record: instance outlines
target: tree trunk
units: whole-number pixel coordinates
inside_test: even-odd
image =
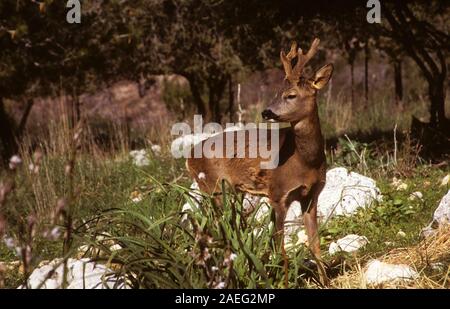
[[[9,160],[12,156],[18,152],[18,145],[16,140],[15,135],[14,125],[10,118],[7,114],[4,105],[3,98],[0,97],[0,128],[1,156],[1,163],[7,164]]]
[[[370,54],[368,43],[369,42],[366,42],[364,50],[364,90],[365,100],[365,104],[368,105],[369,97],[369,67],[368,69]]]
[[[350,62],[350,66],[351,84],[351,105],[353,109],[355,106],[355,97],[354,80],[354,61],[352,61]]]
[[[234,95],[233,80],[231,75],[230,75],[228,83],[228,89],[229,101],[229,105],[228,110],[230,124],[234,122],[234,99],[235,101]]]
[[[17,136],[20,138],[25,130],[26,125],[29,115],[34,104],[34,100],[32,99],[28,99],[27,102],[25,110],[21,118],[19,126],[17,130]]]
[[[220,104],[221,94],[219,89],[213,86],[209,89],[209,107],[208,112],[211,116],[211,120],[216,121],[214,122],[220,123],[222,117],[220,108]]]
[[[394,66],[394,71],[395,91],[395,101],[397,105],[400,105],[403,99],[403,92],[402,73],[402,64],[401,60],[394,60],[393,64]]]
[[[74,97],[74,105],[75,123],[73,124],[77,124],[80,121],[81,117],[80,98],[77,92],[76,94],[75,92]]]
[[[71,105],[71,115],[72,127],[75,127],[78,122],[80,121],[81,117],[80,101],[78,89],[75,86],[72,90]]]
[[[444,84],[444,80],[440,79],[436,79],[433,81],[429,81],[429,98],[431,102],[430,109],[430,125],[433,127],[437,127],[441,129],[446,129],[449,121],[446,117],[445,112],[445,97]]]
[[[204,119],[207,121],[210,121],[209,115],[207,115],[207,109],[205,105],[205,103],[201,96],[201,92],[200,85],[196,80],[196,79],[190,76],[185,76],[188,80],[193,99],[197,109],[197,113],[208,119]]]
[[[219,79],[212,79],[208,81],[209,98],[208,105],[208,110],[207,114],[211,115],[211,120],[221,124],[222,116],[220,106],[221,101],[226,87],[227,79],[225,78],[221,78]]]
[[[219,78],[209,79],[206,83],[202,80],[200,80],[194,76],[190,75],[183,75],[188,79],[193,99],[195,104],[197,108],[197,112],[203,116],[205,122],[209,122],[214,121],[220,123],[222,117],[220,107],[220,102],[222,99],[227,83],[228,78]],[[208,100],[206,103],[201,94],[205,89],[208,93]]]

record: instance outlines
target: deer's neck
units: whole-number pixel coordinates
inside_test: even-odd
[[[317,163],[321,163],[324,159],[324,142],[321,130],[317,108],[316,108],[313,113],[305,118],[298,122],[291,123],[291,126],[294,132],[295,144],[297,153],[303,160],[312,164]]]

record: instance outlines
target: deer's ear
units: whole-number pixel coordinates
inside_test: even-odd
[[[313,87],[318,90],[323,88],[328,82],[330,79],[332,75],[333,70],[333,66],[332,64],[328,64],[317,70],[313,79],[312,86]]]

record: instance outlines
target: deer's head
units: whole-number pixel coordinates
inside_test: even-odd
[[[312,113],[317,109],[316,104],[316,97],[317,91],[324,87],[328,82],[331,77],[333,70],[333,64],[328,64],[316,71],[313,77],[307,79],[303,74],[303,70],[308,61],[316,54],[320,40],[316,38],[313,42],[308,52],[305,55],[299,47],[297,50],[297,43],[293,43],[287,56],[282,50],[280,56],[286,75],[285,80],[285,84],[281,91],[278,92],[270,105],[262,113],[263,118],[267,120],[273,120],[283,122],[296,122],[300,121]],[[298,58],[294,67],[292,67],[292,59]]]

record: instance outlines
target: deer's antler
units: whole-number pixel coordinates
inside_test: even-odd
[[[292,42],[290,51],[286,56],[284,52],[285,51],[281,51],[280,56],[281,61],[285,70],[286,78],[290,80],[293,75],[293,71],[291,62],[297,55],[297,44],[296,42]]]
[[[315,38],[311,45],[311,46],[307,53],[303,54],[301,47],[297,51],[297,44],[294,42],[292,43],[290,51],[287,55],[281,50],[280,56],[286,75],[286,79],[293,83],[297,83],[303,72],[305,66],[313,56],[317,53],[320,40],[317,38]],[[297,56],[297,62],[294,68],[292,68],[292,60]]]

